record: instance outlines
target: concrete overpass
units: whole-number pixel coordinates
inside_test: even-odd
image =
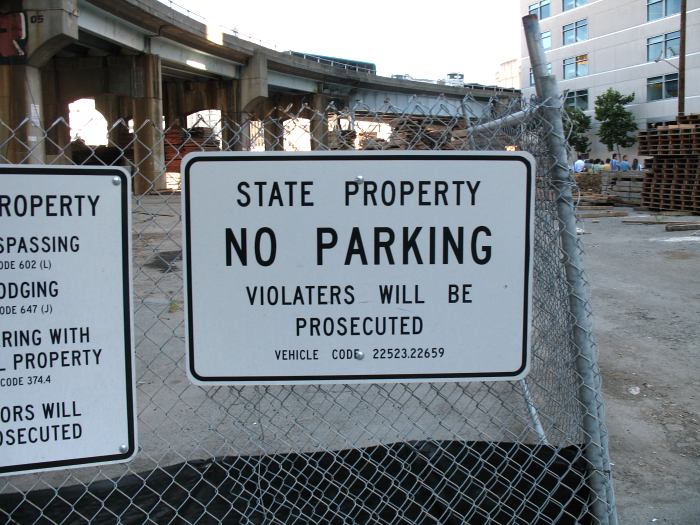
[[[436,116],[455,114],[441,106],[446,100],[462,106],[464,114],[482,115],[494,98],[508,99],[520,95],[517,91],[477,85],[451,86],[382,77],[368,71],[279,52],[219,31],[154,0],[0,0],[5,26],[14,28],[12,46],[3,45],[0,60],[0,120],[8,126],[0,131],[1,156],[12,161],[44,162],[45,156],[62,150],[70,143],[66,125],[49,129],[49,140],[43,140],[43,131],[61,116],[68,122],[68,104],[80,98],[95,98],[97,108],[109,123],[132,118],[139,137],[133,154],[146,185],[135,184],[137,192],[159,184],[163,167],[162,128],[156,124],[165,120],[165,127],[184,122],[187,115],[205,109],[220,109],[225,131],[251,118],[284,118],[277,108],[289,108],[296,114],[309,115],[312,149],[325,149],[328,145],[328,109],[360,108],[360,113],[391,118],[399,112],[404,115],[411,112]],[[224,144],[231,149],[246,148],[233,137],[223,137]],[[271,150],[282,127],[269,130]],[[7,140],[8,129],[14,129],[15,140]],[[122,137],[109,137],[118,144]]]

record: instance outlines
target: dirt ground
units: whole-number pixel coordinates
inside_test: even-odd
[[[623,223],[624,217],[583,220],[586,269],[591,285],[595,332],[599,347],[601,368],[607,405],[607,419],[619,517],[622,524],[656,523],[686,525],[700,523],[700,354],[700,232],[666,232],[663,225],[634,225]],[[629,209],[631,216],[656,217]],[[659,217],[659,220],[677,220],[679,217]],[[686,219],[700,221],[700,216]]]

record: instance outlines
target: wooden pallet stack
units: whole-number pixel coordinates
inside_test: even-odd
[[[454,149],[451,144],[452,134],[451,126],[447,125],[434,119],[422,119],[414,117],[401,117],[391,121],[392,132],[385,149],[402,149],[421,150]]]
[[[216,136],[213,129],[208,127],[196,127],[188,129],[172,128],[165,133],[165,163],[167,172],[179,172],[182,158],[189,152],[210,151],[220,151],[220,141]]]
[[[694,114],[692,115],[680,115],[676,121],[662,123],[651,129],[639,132],[638,137],[640,155],[657,156],[700,155],[700,115]]]
[[[636,171],[627,171],[623,172],[610,172],[608,182],[607,194],[611,196],[616,203],[633,206],[639,206],[642,202],[642,194],[645,177],[645,173]]]
[[[642,206],[655,211],[684,211],[700,215],[700,115],[678,116],[677,121],[664,123],[653,129],[639,132],[639,155],[653,156],[653,159],[646,161],[647,172],[642,187]]]

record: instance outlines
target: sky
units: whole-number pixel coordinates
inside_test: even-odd
[[[280,51],[290,50],[375,63],[378,75],[407,74],[414,78],[436,80],[451,72],[465,73],[465,82],[493,84],[500,63],[520,57],[520,17],[518,0],[429,0],[415,1],[375,0],[325,1],[321,0],[285,1],[275,0],[242,2],[218,0],[175,0],[171,2],[187,9],[228,29],[236,28],[240,37]],[[168,6],[171,0],[160,0]]]

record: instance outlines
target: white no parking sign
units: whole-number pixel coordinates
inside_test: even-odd
[[[188,367],[191,380],[199,384],[251,384],[392,381],[514,380],[525,376],[529,362],[528,339],[529,324],[534,173],[534,159],[523,153],[402,152],[324,153],[293,154],[281,153],[193,154],[183,164],[183,216]]]

